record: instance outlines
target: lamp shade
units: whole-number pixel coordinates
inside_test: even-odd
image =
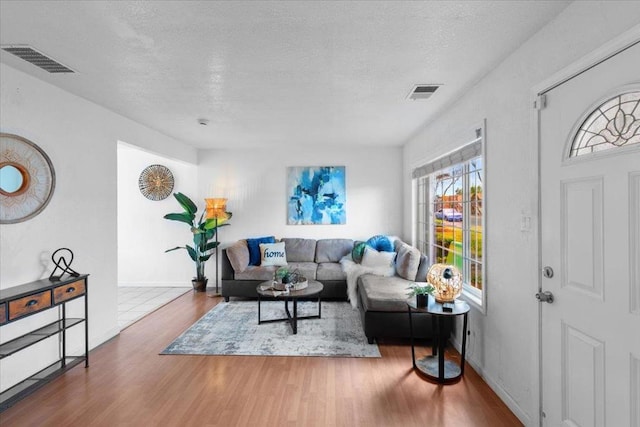
[[[462,292],[463,283],[462,276],[458,268],[452,265],[442,264],[438,263],[431,266],[428,271],[426,278],[427,282],[435,288],[434,294],[433,294],[436,301],[441,303],[454,301]]]
[[[206,208],[206,215],[208,219],[215,218],[220,222],[224,222],[228,219],[228,215],[226,211],[227,198],[205,198]]]

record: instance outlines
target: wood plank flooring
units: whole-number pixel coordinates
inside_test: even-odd
[[[442,386],[425,381],[412,371],[410,346],[407,341],[388,341],[380,344],[381,359],[352,358],[158,355],[172,340],[219,302],[222,298],[211,298],[201,293],[187,293],[123,331],[120,335],[91,352],[89,368],[76,367],[0,415],[0,425],[7,426],[404,426],[518,426],[522,424],[468,364],[463,379],[455,384]],[[418,350],[418,355],[427,354],[427,347]]]

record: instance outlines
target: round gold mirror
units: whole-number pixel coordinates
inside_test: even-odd
[[[52,163],[44,151],[34,143],[22,137],[10,134],[0,133],[0,225],[25,221],[39,214],[48,204],[52,196],[55,186],[55,175]]]

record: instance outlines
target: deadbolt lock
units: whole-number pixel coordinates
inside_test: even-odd
[[[551,278],[554,276],[554,272],[552,268],[549,266],[545,266],[543,269],[543,276],[546,278]]]

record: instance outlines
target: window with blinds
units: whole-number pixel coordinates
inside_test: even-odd
[[[483,129],[476,130],[476,139],[448,154],[414,169],[412,174],[415,181],[416,197],[416,245],[423,253],[428,254],[432,263],[443,263],[456,266],[462,272],[464,283],[464,294],[473,302],[481,306],[485,305],[484,257],[484,205],[485,187],[484,182]]]

